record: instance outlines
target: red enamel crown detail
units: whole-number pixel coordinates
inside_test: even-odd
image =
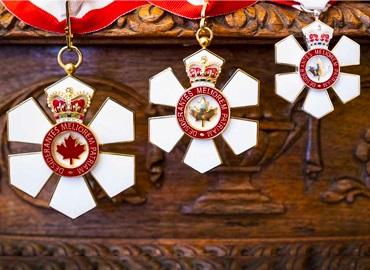
[[[73,120],[81,122],[83,121],[84,115],[90,105],[91,96],[87,92],[76,91],[72,88],[68,88],[64,91],[59,91],[52,93],[48,95],[48,105],[51,109],[57,122],[65,121],[69,121]]]
[[[320,21],[315,21],[315,22],[303,28],[302,31],[305,37],[305,40],[308,47],[308,49],[323,48],[328,48],[330,40],[332,39],[333,33],[333,29]]]
[[[308,42],[310,46],[318,46],[316,45],[328,46],[330,41],[330,35],[327,33],[318,34],[314,33],[310,33],[308,37]]]
[[[221,66],[214,63],[209,63],[207,57],[203,56],[200,62],[190,63],[186,68],[187,73],[191,83],[198,82],[209,82],[215,84],[220,74],[221,70]]]

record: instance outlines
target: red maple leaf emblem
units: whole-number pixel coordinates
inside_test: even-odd
[[[73,165],[73,159],[79,159],[79,157],[85,150],[85,145],[80,144],[78,140],[69,135],[68,138],[64,138],[64,143],[57,145],[57,152],[63,156],[63,159],[69,159],[70,161],[70,165]]]

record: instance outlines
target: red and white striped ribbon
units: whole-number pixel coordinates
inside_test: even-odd
[[[136,1],[122,0],[70,0],[71,8],[71,19],[74,33],[85,33],[97,31],[106,27],[112,23],[119,17],[141,6],[149,3],[180,16],[192,19],[199,19],[204,0],[169,0],[165,1],[155,0],[148,1],[140,0]],[[27,24],[40,29],[53,32],[63,33],[66,24],[65,19],[65,0],[0,0],[11,13]],[[206,11],[207,17],[211,17],[231,13],[241,8],[247,7],[257,2],[257,0],[210,0]],[[294,1],[278,0],[270,0],[273,2],[292,6],[298,8],[303,6],[307,9],[316,9],[326,5],[328,1],[320,0],[298,0]]]

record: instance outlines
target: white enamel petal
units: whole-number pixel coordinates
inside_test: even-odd
[[[310,88],[304,103],[303,108],[304,111],[318,119],[319,119],[326,115],[334,110],[334,108],[329,96],[327,90],[320,90],[312,89]]]
[[[44,186],[51,176],[53,172],[46,164],[40,151],[35,153],[31,153],[12,155],[9,156],[9,170],[10,184],[31,196],[36,197]]]
[[[33,98],[30,98],[8,111],[8,140],[10,141],[30,143],[41,144],[47,132],[51,129],[52,125],[40,107]]]
[[[94,89],[90,86],[78,79],[70,75],[69,75],[49,86],[45,89],[45,92],[49,95],[51,95],[57,92],[64,91],[68,88],[71,88],[78,92],[83,93],[85,93],[92,97],[94,93]]]
[[[344,73],[340,73],[340,75],[336,83],[332,86],[335,92],[344,104],[345,103],[357,97],[360,95],[361,88],[360,83],[360,77],[359,75]]]
[[[238,155],[249,149],[253,147],[257,144],[258,125],[259,124],[255,121],[240,119],[231,119],[229,124],[226,130],[222,134],[223,138],[230,147],[235,154]]]
[[[91,173],[99,184],[107,194],[111,197],[113,197],[127,189],[135,184],[135,157],[133,156],[124,155],[116,154],[100,153],[98,162],[94,168]]]
[[[182,137],[184,134],[177,121],[176,116],[166,116],[162,117],[155,117],[149,119],[149,141],[153,144],[157,146],[167,152],[170,152],[174,148],[177,143]]]
[[[172,68],[167,68],[150,79],[149,98],[151,103],[156,104],[170,106],[175,106],[183,93],[184,93],[184,89],[174,74]]]
[[[223,88],[222,92],[228,101],[231,108],[247,106],[253,106],[258,105],[259,97],[259,81],[241,70],[237,70]]]
[[[345,36],[342,36],[342,37],[333,49],[332,52],[335,55],[339,62],[340,66],[344,66],[359,65],[360,63],[360,45],[351,39]]]
[[[55,191],[50,202],[50,206],[56,210],[73,219],[74,219],[87,212],[94,208],[96,205],[95,201],[86,182],[84,178],[80,176],[81,177],[61,177],[58,183]]]
[[[299,66],[299,64],[305,52],[292,34],[282,40],[275,44],[275,60],[277,64],[284,64],[288,65]]]
[[[293,73],[276,74],[275,77],[275,84],[276,94],[288,101],[288,102],[293,103],[297,98],[303,90],[305,87],[305,85],[298,72]]]
[[[321,33],[325,33],[328,34],[330,39],[332,38],[334,30],[333,28],[319,20],[315,20],[311,23],[310,23],[304,27],[302,29],[303,36],[306,37],[310,35],[312,33],[317,33],[319,30]],[[320,47],[320,45],[314,45],[310,46],[310,50],[311,49]],[[323,2],[320,0],[316,0],[310,1],[312,0],[308,0],[306,1],[315,2]]]
[[[135,136],[134,131],[134,113],[122,106],[116,102],[109,98],[108,98],[102,106],[92,121],[89,126],[93,132],[97,137],[99,144],[104,144],[122,142],[128,142],[133,141]]]
[[[202,59],[205,58],[207,59],[208,63],[213,63],[219,66],[222,66],[225,61],[223,58],[210,51],[206,49],[201,49],[189,56],[184,59],[184,64],[187,66],[193,63],[197,63],[201,62]]]
[[[184,163],[201,173],[204,173],[221,164],[222,162],[215,144],[211,138],[210,140],[192,139],[187,151],[184,159]]]

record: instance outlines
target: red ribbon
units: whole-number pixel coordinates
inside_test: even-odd
[[[295,1],[291,1],[277,0],[272,0],[269,2],[274,2],[280,4],[291,6],[293,5],[297,5],[298,4],[299,6],[299,3]]]
[[[108,26],[121,16],[145,4],[152,4],[179,16],[194,19],[199,19],[200,17],[202,6],[195,6],[184,0],[174,0],[160,1],[156,0],[150,1],[123,1],[117,0],[102,8],[91,10],[81,18],[71,17],[73,33],[87,33],[100,30]],[[43,30],[60,33],[64,33],[64,29],[66,25],[66,20],[59,21],[52,15],[31,2],[27,0],[0,0],[11,13],[19,19],[32,26]],[[206,17],[211,17],[231,13],[239,9],[253,5],[258,0],[209,0],[206,12]],[[278,0],[271,0],[272,2],[291,6],[299,3],[294,1]],[[66,0],[59,0],[64,2]]]
[[[100,30],[108,26],[121,16],[137,8],[142,5],[147,4],[147,1],[116,1],[103,8],[91,10],[81,18],[76,18],[72,17],[71,20],[73,33],[87,33]],[[2,0],[4,5],[14,16],[35,28],[38,28],[47,31],[63,33],[66,26],[66,20],[58,21],[54,16],[35,5],[32,2],[23,0],[19,1],[9,0]]]
[[[201,14],[202,6],[195,6],[186,1],[176,0],[159,1],[153,0],[155,1],[147,1],[150,3],[163,9],[179,16],[191,19],[199,19]],[[239,9],[247,7],[255,4],[258,0],[244,0],[240,1],[228,0],[210,0],[206,10],[206,17],[212,17],[231,13]]]
[[[102,8],[92,10],[81,18],[71,18],[73,33],[87,33],[100,30],[110,25],[119,17],[145,4],[149,3],[159,7],[172,13],[180,16],[192,19],[199,19],[202,6],[195,6],[186,1],[175,0],[159,1],[116,1]],[[64,29],[66,24],[65,20],[60,22],[52,15],[31,2],[24,0],[2,0],[5,7],[15,16],[27,24],[40,29],[53,32],[64,33]],[[249,6],[255,3],[257,0],[228,1],[210,0],[206,11],[207,17],[216,16],[234,12],[235,10]]]

